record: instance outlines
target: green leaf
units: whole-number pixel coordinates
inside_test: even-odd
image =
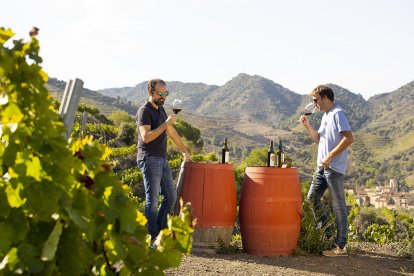
[[[11,244],[14,238],[15,234],[13,227],[13,226],[4,222],[0,222],[0,256],[4,256],[8,251]]]
[[[9,217],[9,221],[12,226],[13,226],[14,232],[14,236],[13,241],[15,242],[25,240],[25,239],[30,227],[27,219],[22,208],[12,208],[10,211]]]
[[[43,270],[45,266],[44,262],[42,262],[39,258],[40,253],[40,249],[31,244],[25,243],[20,246],[19,246],[18,250],[20,259],[27,267],[29,272],[32,273],[37,273]],[[48,275],[45,273],[43,273],[43,275]]]
[[[5,190],[9,204],[12,208],[17,208],[23,205],[26,201],[26,199],[22,199],[20,196],[20,192],[23,188],[24,187],[20,184],[15,185],[18,187],[14,188],[13,188],[11,183],[7,182],[9,183],[6,183],[6,188]]]
[[[14,34],[11,29],[6,29],[2,27],[0,27],[0,45],[3,46],[3,44],[13,36],[14,36]]]
[[[3,124],[8,126],[8,125],[12,126],[15,123],[19,123],[23,118],[24,117],[20,109],[17,105],[13,103],[9,103],[7,107],[5,109],[2,115],[3,115],[2,120]]]
[[[81,275],[92,274],[89,268],[96,264],[100,262],[99,258],[94,259],[94,255],[91,250],[81,238],[82,233],[76,228],[72,226],[68,226],[70,227],[64,229],[62,234],[57,253],[56,254],[56,259],[59,260],[58,265],[58,269],[61,275],[66,275],[70,276],[75,275]]]
[[[27,169],[26,174],[27,172],[27,176],[30,176],[34,178],[38,181],[42,180],[41,179],[41,171],[42,169],[39,158],[35,156],[36,157],[33,157],[31,161],[29,160],[26,161]]]
[[[10,211],[10,207],[11,207],[8,203],[7,197],[5,191],[5,184],[0,181],[0,217],[7,218]]]
[[[9,268],[12,272],[15,266],[18,262],[19,261],[17,253],[18,252],[17,248],[13,247],[13,249],[12,247],[6,256],[5,256],[0,264],[0,271],[1,271],[8,265]]]
[[[33,214],[36,214],[37,218],[42,221],[49,221],[53,213],[59,213],[60,205],[60,200],[66,196],[64,192],[61,188],[56,186],[55,184],[48,181],[42,181],[41,183],[37,182],[26,183],[25,188],[23,191],[23,195],[28,199],[25,204],[25,208],[30,208]]]
[[[53,259],[54,259],[57,248],[61,234],[62,234],[62,224],[58,221],[57,221],[49,237],[45,243],[44,243],[41,256],[41,260],[44,261],[49,261]]]

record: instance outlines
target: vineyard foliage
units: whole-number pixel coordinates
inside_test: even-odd
[[[45,87],[48,77],[39,64],[43,61],[39,55],[39,41],[33,36],[28,43],[21,40],[10,41],[14,34],[10,29],[0,28],[0,117],[1,121],[0,166],[2,173],[0,180],[0,274],[79,275],[83,274],[112,275],[116,273],[123,275],[138,274],[161,275],[166,268],[178,266],[181,260],[182,252],[188,253],[191,247],[193,230],[188,207],[184,207],[179,217],[169,217],[168,229],[163,230],[157,240],[157,250],[148,250],[149,243],[144,214],[137,211],[135,204],[129,196],[131,190],[127,185],[123,185],[115,178],[110,165],[106,160],[110,153],[110,149],[96,141],[90,136],[73,140],[69,143],[62,135],[66,130],[63,123],[57,114],[49,93]]]

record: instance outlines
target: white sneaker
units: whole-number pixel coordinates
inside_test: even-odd
[[[335,248],[328,250],[322,252],[323,257],[324,256],[331,257],[348,256],[348,253],[346,245],[344,248],[341,249],[339,246],[336,246]]]

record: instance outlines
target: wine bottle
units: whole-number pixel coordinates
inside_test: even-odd
[[[222,150],[222,163],[228,163],[229,161],[229,150],[227,144],[227,138],[225,138],[224,143]]]
[[[279,141],[279,145],[277,153],[277,159],[276,166],[280,168],[284,163],[284,152],[281,138]]]
[[[275,154],[273,146],[273,141],[271,141],[270,144],[268,151],[267,160],[267,166],[270,167],[274,167],[275,164],[274,163]]]

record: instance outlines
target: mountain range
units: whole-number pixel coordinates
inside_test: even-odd
[[[201,83],[197,83],[167,82],[168,89],[171,93],[169,98],[179,98],[183,100],[183,110],[189,113],[207,116],[246,119],[262,122],[275,127],[279,127],[289,122],[289,118],[293,116],[296,118],[306,104],[310,99],[309,95],[302,95],[294,92],[270,80],[257,75],[252,76],[245,74],[239,74],[222,86],[208,85]],[[348,90],[333,84],[329,84],[337,96],[337,101],[346,111],[351,105],[354,112],[350,113],[349,118],[354,128],[358,128],[369,119],[369,109],[367,109],[367,102],[361,95],[352,93]],[[147,82],[142,82],[133,87],[111,88],[96,91],[99,93],[114,98],[119,97],[140,106],[147,98]]]
[[[310,95],[301,95],[270,80],[257,75],[250,75],[241,73],[221,86],[198,83],[185,83],[177,81],[167,82],[167,87],[170,92],[166,105],[175,98],[183,99],[183,113],[179,115],[200,129],[205,142],[205,151],[217,151],[224,137],[229,137],[237,154],[244,151],[248,152],[257,147],[264,147],[271,140],[281,138],[286,141],[287,152],[292,154],[298,166],[302,166],[305,174],[310,176],[315,157],[315,147],[308,138],[298,120],[303,108],[310,100]],[[351,148],[351,163],[350,172],[359,175],[353,176],[347,175],[348,181],[362,186],[371,177],[381,184],[392,176],[405,184],[414,185],[414,158],[410,153],[414,151],[414,80],[392,92],[377,95],[365,100],[362,96],[335,84],[327,84],[335,92],[335,102],[344,108],[357,141]],[[105,113],[110,113],[115,107],[134,115],[138,107],[147,100],[147,82],[142,82],[133,87],[111,88],[94,91],[86,89],[82,101],[88,104],[95,105]],[[49,89],[58,93],[63,90],[64,83],[52,78],[49,82]],[[316,113],[310,119],[316,129],[320,121],[322,113]],[[390,168],[381,168],[382,172],[377,172],[375,168],[384,165],[398,167],[390,172]],[[368,169],[361,171],[361,166]]]

